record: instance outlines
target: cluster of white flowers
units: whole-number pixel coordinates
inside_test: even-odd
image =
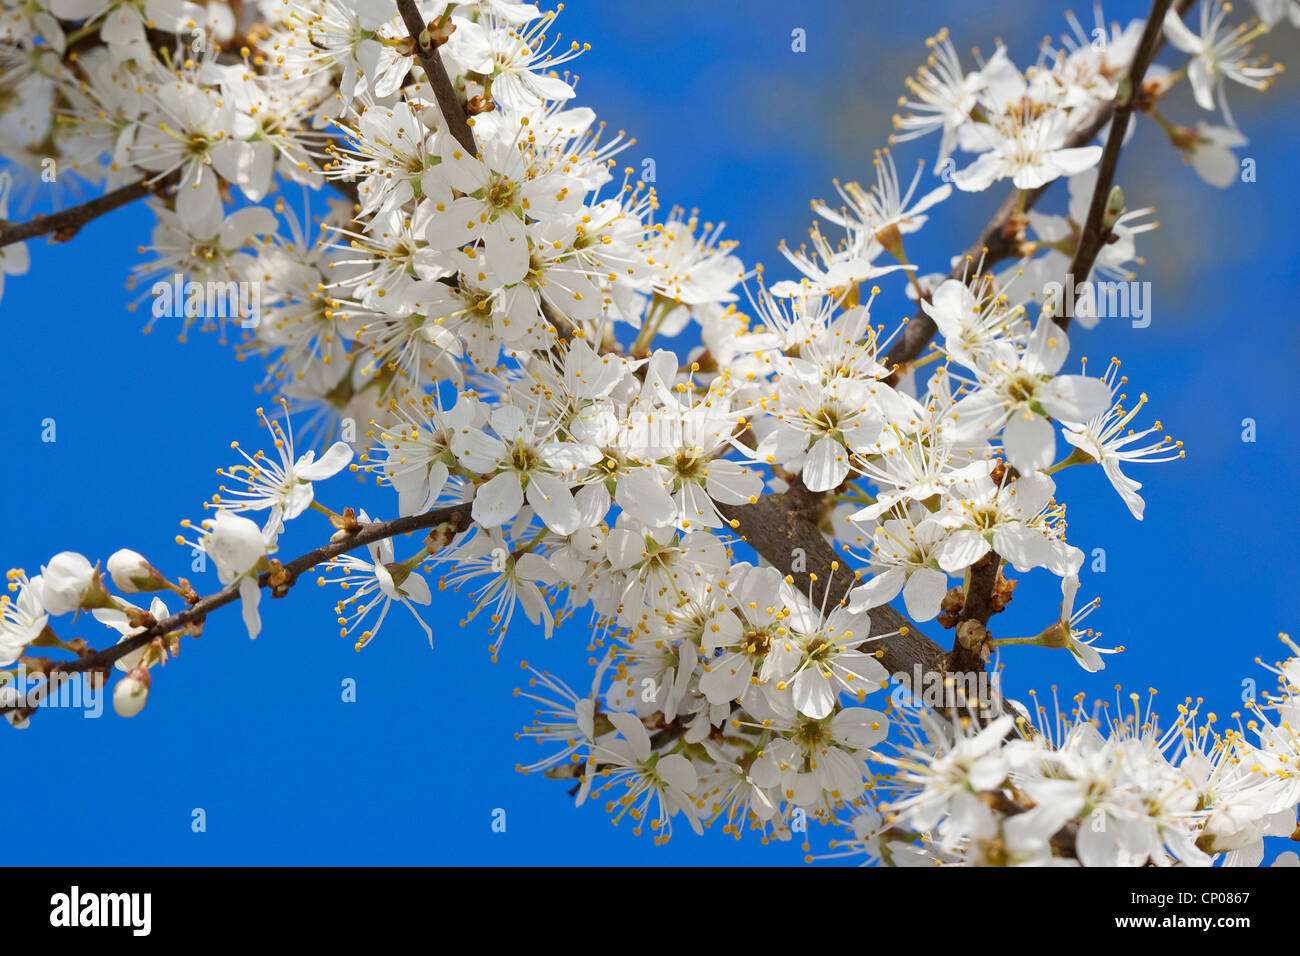
[[[468,504],[468,522],[398,561],[391,538],[370,542],[368,559],[334,553],[318,580],[345,588],[337,620],[359,649],[373,640],[394,601],[415,613],[433,600],[427,573],[471,601],[465,624],[487,610],[494,657],[518,608],[549,637],[559,621],[589,614],[596,679],[587,695],[535,670],[527,694],[543,704],[527,735],[561,748],[526,769],[578,780],[578,801],[622,783],[608,807],[666,840],[674,817],[787,839],[809,816],[830,823],[856,807],[854,848],[892,862],[1202,862],[1223,851],[1244,862],[1297,800],[1282,771],[1296,749],[1285,719],[1299,692],[1293,663],[1281,724],[1211,740],[1190,709],[1169,736],[1146,716],[1104,734],[1082,718],[1052,736],[1011,715],[975,722],[867,706],[891,676],[880,660],[872,612],[901,597],[911,619],[952,627],[970,569],[992,553],[1020,573],[1043,567],[1062,578],[1062,617],[1034,638],[966,641],[983,658],[1002,643],[1064,648],[1089,671],[1103,662],[1073,605],[1083,553],[1069,543],[1052,473],[1095,462],[1139,520],[1144,502],[1122,464],[1180,458],[1182,444],[1128,427],[1147,399],[1129,402],[1115,360],[1099,378],[1075,361],[1046,286],[1063,275],[1083,225],[1103,149],[1091,142],[1137,49],[1142,23],[1073,32],[1022,72],[1002,49],[968,72],[944,33],[910,85],[894,143],[940,131],[937,189],[903,183],[890,150],[877,154],[874,185],[837,184],[841,205],[822,204],[809,245],[782,251],[800,276],[768,286],[698,214],[670,211],[615,158],[632,141],[605,132],[559,69],[583,49],[547,39],[554,15],[513,0],[414,3],[427,35],[411,38],[393,0],[247,0],[243,4],[30,0],[0,16],[0,151],[19,169],[40,170],[42,158],[106,188],[147,180],[159,224],[134,279],[258,286],[260,306],[238,348],[263,360],[285,407],[309,414],[324,453],[296,452],[291,430],[263,416],[275,448],[227,468],[192,541],[241,599],[249,636],[258,635],[260,587],[291,585],[275,555],[288,522],[313,510],[327,516],[336,542],[372,521],[319,503],[313,486],[349,467],[392,487],[400,517]],[[1153,68],[1143,92],[1145,113],[1182,79],[1225,126],[1165,127],[1204,178],[1220,184],[1238,134],[1223,93],[1228,81],[1262,88],[1274,71],[1247,57],[1257,29],[1227,29],[1223,4],[1207,0],[1198,35],[1173,15],[1164,30],[1188,63],[1176,72]],[[952,276],[920,275],[903,248],[940,203],[1008,179],[1023,197],[1063,176],[1069,181],[1069,213],[1021,215],[1016,266],[1000,274],[960,261]],[[63,553],[32,580],[14,571],[0,626],[0,664],[20,663],[27,646],[63,646],[47,619],[84,608],[129,639],[168,617],[160,600],[147,612],[109,594],[87,559]],[[738,556],[737,511],[792,486],[827,503],[824,526],[856,583],[842,599],[814,575],[805,590],[773,555]],[[886,356],[895,339],[871,318],[877,279],[905,285],[938,330],[936,350],[900,370]],[[132,552],[117,552],[107,566],[120,592],[172,590],[192,606],[200,597]],[[1148,211],[1117,208],[1096,274],[1128,275]],[[138,713],[170,635],[130,654],[118,712]],[[430,60],[440,61],[468,117],[446,118]],[[0,246],[0,275],[25,271],[24,250]],[[312,210],[291,197],[305,187],[343,195]],[[8,179],[0,184],[0,219],[13,203]],[[1282,18],[1284,4],[1264,3],[1268,24]],[[196,309],[183,323],[226,321]]]
[[[84,642],[61,640],[50,626],[50,619],[88,609],[96,620],[120,633],[119,642],[148,629],[151,625],[170,616],[166,605],[156,596],[147,611],[109,593],[99,569],[77,552],[62,552],[53,556],[34,578],[17,569],[8,572],[8,589],[18,597],[0,596],[0,666],[14,664],[29,646],[59,649],[79,653],[86,649]],[[114,707],[121,716],[134,716],[144,707],[150,682],[149,667],[165,662],[179,638],[167,637],[124,655],[114,665],[126,674],[114,687]],[[137,552],[124,549],[114,553],[107,563],[111,583],[125,594],[174,588]],[[7,707],[4,716],[14,727],[26,727],[29,715],[20,707]],[[17,671],[7,671],[0,686],[7,685]],[[102,675],[94,675],[95,683],[102,683]],[[24,663],[19,670],[26,672],[29,668]]]
[[[1300,656],[1268,668],[1278,675],[1278,691],[1244,703],[1248,715],[1231,714],[1237,725],[1218,732],[1216,714],[1200,714],[1201,701],[1184,700],[1171,727],[1161,727],[1151,692],[1144,708],[1138,695],[1090,710],[1080,694],[1067,714],[1054,698],[1052,711],[1035,701],[1034,716],[1015,701],[1000,702],[999,712],[947,717],[909,706],[898,711],[899,737],[868,755],[881,769],[873,803],[844,821],[853,837],[832,843],[836,855],[857,855],[898,865],[1206,866],[1221,858],[1225,866],[1258,866],[1265,856],[1264,837],[1292,837],[1296,831],[1300,781],[1294,770],[1300,749],[1294,728],[1300,705]],[[1280,635],[1293,654],[1300,652],[1286,635]]]

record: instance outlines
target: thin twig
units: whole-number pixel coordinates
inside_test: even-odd
[[[38,215],[26,222],[7,223],[0,219],[0,248],[51,233],[55,242],[66,242],[73,238],[82,227],[94,220],[142,198],[157,194],[174,183],[178,177],[175,173],[152,182],[147,179],[138,180],[80,204],[49,215]],[[327,182],[356,205],[359,201],[356,183],[334,179]]]
[[[277,576],[276,589],[281,592],[291,586],[299,576],[317,565],[364,545],[410,532],[449,524],[453,533],[468,529],[471,503],[466,502],[440,508],[426,513],[362,525],[358,531],[299,557],[283,565],[283,576]],[[49,680],[58,675],[105,669],[124,656],[148,644],[153,640],[202,620],[212,611],[238,600],[240,596],[238,585],[234,584],[202,599],[193,605],[106,649],[81,657],[74,661],[62,661],[55,664],[46,675]],[[272,586],[271,572],[263,572],[258,579],[259,587]],[[15,710],[27,717],[30,708],[11,706],[0,709],[0,713]]]
[[[1164,19],[1172,4],[1172,0],[1155,0],[1130,68],[1120,82],[1110,128],[1099,166],[1097,179],[1086,220],[1066,275],[1068,282],[1086,280],[1107,238],[1102,227],[1119,159],[1131,117],[1139,100],[1144,77],[1159,48]],[[1068,328],[1072,317],[1066,309],[1060,309],[1053,320],[1063,329]]]
[[[984,669],[984,659],[982,653],[983,640],[976,640],[969,643],[963,643],[963,624],[973,622],[979,625],[979,633],[981,638],[994,611],[992,602],[1002,560],[996,552],[990,551],[970,567],[964,602],[954,634],[954,644],[948,660],[948,668],[955,672],[979,671]]]
[[[478,150],[462,104],[441,59],[440,55],[413,0],[397,0],[397,6],[406,27],[415,43],[415,52],[432,86],[441,114],[451,134],[472,155],[477,155]]]
[[[86,202],[49,215],[39,215],[26,222],[18,223],[0,223],[0,248],[15,243],[53,233],[56,241],[64,242],[72,238],[83,226],[96,219],[136,200],[155,193],[174,182],[176,178],[174,174],[159,180],[143,179],[118,188]]]

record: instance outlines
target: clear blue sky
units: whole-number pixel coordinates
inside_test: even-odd
[[[488,662],[486,625],[455,626],[465,607],[455,596],[434,594],[435,650],[401,613],[361,655],[336,633],[331,594],[306,586],[286,601],[263,601],[264,635],[250,643],[235,613],[221,613],[156,677],[148,708],[136,719],[84,720],[77,711],[42,711],[25,733],[0,733],[8,774],[0,816],[18,821],[10,859],[35,864],[799,863],[799,848],[680,831],[665,849],[610,823],[598,804],[573,810],[565,785],[514,773],[540,749],[512,738],[530,711],[511,696],[522,657],[586,687],[585,628],[575,622],[547,641],[521,627],[511,632],[498,664]],[[1143,128],[1121,162],[1120,179],[1132,205],[1157,204],[1162,228],[1142,244],[1154,290],[1153,323],[1143,330],[1115,321],[1073,336],[1072,356],[1123,357],[1132,387],[1189,451],[1184,463],[1141,468],[1148,517],[1136,523],[1097,470],[1073,469],[1061,477],[1075,545],[1106,550],[1106,574],[1084,573],[1084,589],[1104,598],[1091,622],[1129,650],[1092,677],[1053,653],[1025,647],[1004,656],[1009,693],[1053,685],[1093,697],[1156,686],[1166,714],[1185,696],[1202,696],[1223,719],[1239,704],[1243,679],[1266,677],[1251,661],[1281,657],[1275,633],[1296,628],[1291,568],[1297,529],[1295,413],[1296,176],[1300,139],[1292,68],[1266,96],[1234,88],[1233,106],[1258,178],[1220,192],[1200,182],[1152,128]],[[639,139],[624,159],[654,158],[663,202],[697,207],[741,242],[740,254],[781,274],[776,242],[805,235],[811,198],[830,195],[832,177],[869,178],[871,150],[884,144],[902,80],[923,57],[925,36],[948,24],[961,51],[1004,37],[1018,63],[1032,62],[1038,38],[1062,32],[1058,2],[982,5],[955,2],[655,3],[570,0],[558,24],[565,37],[593,44],[579,63],[579,99]],[[3,309],[9,358],[1,386],[10,466],[0,473],[0,561],[35,572],[56,551],[73,548],[101,561],[117,547],[133,547],[170,572],[188,566],[188,552],[171,543],[181,517],[199,518],[233,438],[257,448],[260,368],[200,334],[181,346],[165,321],[148,337],[123,285],[152,217],[132,207],[91,225],[66,247],[32,243],[31,274],[7,280]],[[942,207],[911,256],[926,271],[943,271],[1001,197],[989,194]],[[1051,619],[1060,589],[1042,571],[1026,578],[995,634],[1036,633]],[[384,508],[387,499],[341,478],[320,488],[325,502]],[[315,546],[305,517],[283,543],[292,554]],[[900,169],[938,149],[931,138],[898,151]],[[1184,92],[1169,113],[1185,123],[1202,118]],[[1109,17],[1143,15],[1145,3],[1108,3]],[[887,322],[905,314],[902,300],[884,300],[876,315]],[[806,30],[807,53],[791,52],[792,29]],[[493,809],[507,811],[506,833],[491,832]],[[40,441],[45,418],[57,421],[57,442]],[[344,679],[356,679],[358,701],[341,701]],[[191,832],[193,809],[206,811],[206,833]],[[1240,440],[1246,417],[1257,421],[1257,441]],[[105,632],[89,621],[83,635],[106,643]],[[1042,208],[1060,210],[1064,196],[1052,192]],[[76,841],[50,842],[49,833],[76,833]],[[219,586],[210,571],[200,590]]]

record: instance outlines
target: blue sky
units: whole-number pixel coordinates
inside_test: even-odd
[[[574,811],[564,785],[515,773],[539,748],[512,738],[530,713],[512,694],[522,658],[587,687],[586,629],[579,619],[546,641],[522,627],[512,630],[497,664],[488,662],[486,624],[456,625],[466,606],[452,594],[434,595],[435,647],[400,613],[363,654],[336,633],[331,594],[306,586],[284,601],[264,601],[264,635],[250,642],[234,613],[218,614],[155,679],[149,705],[138,718],[86,720],[75,710],[41,712],[27,732],[0,734],[11,774],[0,812],[21,822],[13,859],[35,864],[799,863],[799,847],[680,831],[663,849],[612,825],[597,804]],[[1283,656],[1275,633],[1296,628],[1290,572],[1297,530],[1295,413],[1296,176],[1300,129],[1287,105],[1295,80],[1287,73],[1270,94],[1231,91],[1257,180],[1220,191],[1199,182],[1153,126],[1143,126],[1119,166],[1130,206],[1156,204],[1162,228],[1142,244],[1154,298],[1150,328],[1114,321],[1072,336],[1072,357],[1123,358],[1131,387],[1188,451],[1186,461],[1138,470],[1148,502],[1145,522],[1134,521],[1097,469],[1073,469],[1060,476],[1075,545],[1105,551],[1105,573],[1084,572],[1084,593],[1103,597],[1091,622],[1126,650],[1100,675],[1087,675],[1060,654],[1027,647],[1006,653],[1005,686],[1014,697],[1032,687],[1105,698],[1154,686],[1165,714],[1190,695],[1227,720],[1249,678],[1267,684],[1253,659]],[[638,141],[623,157],[631,166],[653,157],[661,199],[726,223],[743,257],[783,276],[777,240],[800,241],[810,220],[809,199],[830,195],[832,177],[869,179],[872,149],[884,145],[901,81],[923,57],[925,36],[948,24],[961,51],[1005,39],[1018,63],[1032,62],[1036,39],[1062,30],[1058,3],[1020,2],[974,12],[969,3],[657,3],[651,18],[642,4],[569,0],[558,30],[593,47],[578,63],[580,100]],[[144,312],[129,313],[124,281],[151,229],[148,211],[131,207],[90,225],[68,246],[31,243],[32,272],[6,283],[3,309],[9,347],[3,394],[9,467],[0,472],[3,562],[35,572],[56,551],[73,548],[101,561],[120,546],[138,549],[166,571],[185,571],[190,553],[172,543],[180,518],[198,518],[234,439],[258,448],[264,436],[254,417],[262,369],[200,334],[181,346],[165,320],[143,336]],[[945,271],[1002,196],[989,194],[945,204],[909,254],[926,271]],[[1042,571],[1025,577],[1010,610],[994,620],[995,635],[1035,634],[1053,617],[1059,585]],[[320,488],[325,503],[383,509],[388,498],[342,478]],[[900,170],[938,150],[932,138],[897,150]],[[305,518],[282,545],[292,555],[317,544]],[[1167,112],[1182,123],[1202,118],[1183,90]],[[882,299],[875,315],[888,323],[907,312],[903,299]],[[1109,17],[1143,15],[1145,3],[1108,3]],[[203,592],[218,588],[212,571],[191,577]],[[791,51],[792,30],[806,31],[807,52]],[[42,442],[43,420],[55,419],[57,441]],[[495,809],[506,810],[506,832],[492,832]],[[343,702],[342,683],[356,681],[357,701]],[[1256,441],[1241,440],[1245,418],[1256,422]],[[204,810],[207,832],[192,831],[194,810]],[[68,843],[44,839],[52,831],[78,834]],[[1041,208],[1064,208],[1059,188]],[[106,640],[95,624],[82,635]]]

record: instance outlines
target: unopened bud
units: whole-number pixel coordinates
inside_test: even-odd
[[[127,718],[135,716],[142,710],[146,703],[151,681],[148,671],[142,668],[135,668],[119,681],[114,689],[113,702],[114,710],[119,716]]]
[[[107,568],[115,586],[124,593],[148,592],[161,590],[169,586],[166,580],[140,553],[127,549],[120,549],[107,560]]]

